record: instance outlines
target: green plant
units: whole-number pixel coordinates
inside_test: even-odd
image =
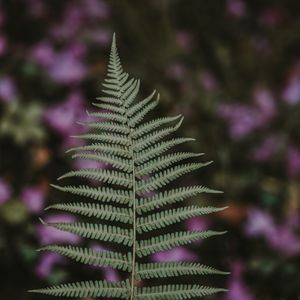
[[[111,165],[113,169],[85,169],[69,172],[59,178],[80,177],[102,182],[112,186],[91,187],[87,185],[73,186],[53,186],[59,190],[88,198],[91,202],[78,202],[56,204],[49,207],[95,218],[89,223],[80,222],[74,223],[52,223],[46,225],[74,233],[82,237],[121,244],[125,253],[110,251],[97,252],[91,249],[71,246],[48,245],[40,250],[53,251],[85,264],[107,266],[130,273],[128,279],[117,283],[102,281],[92,281],[72,283],[31,291],[55,296],[78,297],[115,297],[132,300],[137,299],[149,300],[162,299],[185,299],[213,294],[224,289],[187,284],[180,284],[140,287],[135,282],[149,279],[188,275],[226,274],[213,268],[195,263],[179,262],[153,263],[138,263],[139,259],[153,253],[166,250],[198,240],[222,234],[224,232],[206,231],[180,231],[161,234],[155,230],[161,230],[190,217],[197,216],[219,211],[225,208],[189,206],[174,207],[190,197],[202,193],[216,193],[219,192],[202,186],[181,187],[162,191],[168,184],[185,174],[208,165],[210,163],[181,162],[202,155],[188,152],[168,153],[172,147],[194,140],[189,138],[179,138],[163,139],[179,129],[183,119],[181,116],[155,119],[147,122],[143,122],[145,115],[157,106],[159,95],[154,99],[155,91],[142,101],[137,102],[136,97],[139,91],[140,80],[131,79],[123,70],[118,55],[114,36],[112,44],[107,77],[103,85],[106,96],[98,98],[103,103],[93,103],[100,111],[88,115],[102,119],[97,122],[87,122],[82,124],[90,127],[95,131],[78,137],[94,141],[89,145],[70,149],[76,158],[97,160]],[[112,225],[103,224],[104,221],[111,221]],[[152,195],[146,194],[152,191]]]

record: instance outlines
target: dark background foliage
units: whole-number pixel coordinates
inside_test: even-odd
[[[58,283],[93,278],[119,279],[122,275],[107,269],[86,268],[48,253],[39,255],[33,250],[48,242],[77,244],[82,242],[72,236],[45,229],[40,224],[38,216],[51,220],[73,220],[71,216],[56,212],[46,213],[42,210],[52,203],[62,201],[67,196],[48,188],[65,170],[86,166],[85,162],[72,160],[63,152],[75,143],[69,136],[83,130],[75,121],[82,119],[101,89],[100,84],[105,74],[112,33],[117,32],[118,45],[124,68],[135,77],[142,78],[142,94],[147,95],[154,87],[161,93],[161,101],[155,115],[182,114],[186,117],[179,135],[195,137],[194,150],[206,153],[205,159],[216,161],[213,165],[186,179],[188,183],[194,182],[226,191],[221,195],[200,197],[191,201],[201,204],[205,201],[218,205],[230,205],[229,209],[212,217],[195,219],[183,225],[190,229],[215,228],[229,230],[225,236],[153,257],[152,260],[179,259],[197,260],[230,271],[231,275],[226,279],[217,279],[217,284],[230,288],[228,295],[218,295],[213,299],[241,300],[264,299],[298,299],[300,295],[300,239],[299,235],[300,165],[300,2],[295,0],[250,1],[246,0],[188,1],[176,0],[130,1],[78,0],[63,1],[29,0],[1,0],[0,5],[0,268],[1,272],[0,298],[9,300],[46,299],[46,297],[29,295],[27,289]],[[103,246],[93,243],[95,249]],[[209,278],[208,283],[212,284],[216,281]]]

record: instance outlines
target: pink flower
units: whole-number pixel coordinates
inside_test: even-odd
[[[268,213],[256,208],[250,208],[248,211],[248,216],[247,221],[245,227],[245,231],[246,235],[251,237],[258,236],[266,236],[273,235],[275,231],[275,224],[273,219],[271,215]]]
[[[290,71],[290,73],[288,77],[287,82],[282,92],[282,97],[284,101],[288,104],[292,105],[300,103],[300,62],[296,62],[292,67]]]
[[[188,32],[181,30],[177,32],[176,33],[176,41],[177,43],[183,50],[188,51],[191,49],[192,44],[192,40],[191,36]]]
[[[4,204],[6,202],[11,198],[12,192],[10,185],[7,182],[0,178],[0,205]]]
[[[228,292],[225,297],[226,300],[253,300],[255,299],[253,295],[250,292],[244,281],[243,282],[242,274],[244,271],[244,266],[241,262],[237,261],[232,264],[232,266],[231,275],[229,280],[228,287]]]
[[[71,53],[65,52],[61,52],[55,56],[54,62],[50,65],[48,69],[48,73],[51,79],[57,83],[66,84],[75,84],[80,82],[86,77],[87,73],[87,69],[85,64],[81,60],[77,58]]]
[[[272,93],[270,90],[262,86],[258,86],[254,89],[253,94],[254,102],[255,102],[261,113],[263,113],[263,114],[265,118],[270,118],[272,117],[277,113],[275,101]]]
[[[0,101],[7,102],[5,103],[11,102],[17,99],[17,91],[15,83],[13,79],[9,76],[5,76],[5,77],[0,78]]]
[[[174,63],[169,66],[167,70],[167,76],[172,79],[179,81],[183,80],[186,74],[186,70],[185,66],[180,63]]]
[[[51,44],[47,41],[43,41],[35,46],[31,51],[31,58],[33,62],[43,67],[47,67],[54,63],[55,59],[55,52]]]
[[[232,16],[237,18],[241,18],[245,16],[246,14],[246,5],[244,1],[242,0],[227,0],[227,10],[228,14]]]
[[[259,17],[259,19],[260,23],[267,27],[272,28],[274,28],[281,24],[281,23],[284,19],[284,13],[282,7],[280,8],[271,7],[262,11]]]
[[[44,279],[48,277],[52,270],[54,266],[58,263],[64,262],[65,261],[63,257],[55,253],[51,252],[46,252],[48,253],[43,253],[40,257],[39,261],[36,267],[35,268],[35,272],[39,278]]]
[[[6,54],[7,52],[8,44],[7,39],[4,35],[0,35],[0,56],[2,56]]]
[[[85,105],[85,101],[81,92],[75,91],[69,95],[65,101],[50,108],[46,112],[44,116],[46,123],[51,127],[59,134],[64,137],[72,134],[76,134],[81,133],[87,130],[87,128],[83,126],[76,124],[77,121],[84,121],[87,117],[85,111],[86,106]]]
[[[269,136],[264,140],[257,146],[252,150],[251,157],[256,161],[265,162],[270,161],[273,157],[278,151],[282,142],[280,138],[276,136]]]
[[[112,268],[108,267],[104,267],[106,268],[102,268],[104,280],[108,281],[109,282],[117,282],[121,280],[121,278],[117,271]]]
[[[209,225],[209,221],[207,217],[203,216],[199,217],[195,217],[191,218],[186,221],[185,222],[185,228],[190,231],[195,231],[197,230],[202,231],[207,229]]]
[[[289,147],[287,153],[286,159],[287,163],[287,172],[289,176],[294,177],[300,175],[300,150],[295,147]]]
[[[236,104],[220,104],[217,110],[218,115],[222,117],[228,123],[229,129],[229,133],[232,138],[236,140],[242,139],[251,133],[256,129],[261,127],[265,125],[266,120],[257,108],[246,105]]]
[[[44,198],[44,192],[38,187],[27,187],[23,189],[21,196],[21,198],[23,202],[30,212],[37,214],[38,214],[43,210],[44,206],[45,199]]]
[[[92,18],[94,18],[99,21],[100,20],[106,20],[109,16],[109,8],[106,1],[100,0],[85,0],[83,1],[82,2],[82,7],[84,11],[85,15],[87,19]]]
[[[156,262],[175,261],[196,261],[198,257],[197,256],[196,254],[187,248],[183,247],[178,247],[173,249],[156,253],[151,256],[151,260]]]
[[[214,92],[218,90],[219,86],[219,84],[213,73],[209,71],[203,71],[200,75],[200,81],[204,89],[208,92]]]
[[[37,227],[37,235],[41,244],[43,245],[50,244],[62,244],[66,243],[71,244],[78,244],[81,240],[79,236],[76,235],[69,232],[63,231],[43,224],[39,224]],[[45,218],[45,222],[48,223],[71,223],[76,221],[76,219],[73,215],[61,213],[62,214],[57,214],[49,215]]]
[[[286,226],[286,224],[284,224],[276,227],[276,232],[266,237],[268,243],[270,247],[278,251],[287,256],[295,256],[300,254],[300,240],[299,236],[295,233],[293,231],[290,227]]]

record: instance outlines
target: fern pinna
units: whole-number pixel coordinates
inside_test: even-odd
[[[162,229],[172,229],[172,225],[192,217],[219,211],[224,208],[191,206],[180,206],[186,199],[201,193],[214,193],[218,192],[202,186],[192,186],[164,189],[170,183],[185,174],[203,167],[209,163],[186,162],[200,155],[188,152],[169,152],[173,147],[194,140],[189,138],[166,138],[179,128],[183,120],[182,116],[161,118],[157,118],[151,121],[144,121],[145,116],[158,105],[159,96],[155,91],[142,101],[136,101],[141,81],[134,79],[129,79],[129,75],[123,71],[118,54],[114,35],[111,50],[107,77],[104,84],[104,96],[96,99],[101,102],[92,104],[100,110],[89,114],[92,118],[99,118],[99,122],[87,122],[82,124],[91,128],[92,132],[78,136],[83,139],[93,141],[88,145],[70,149],[75,158],[100,161],[110,165],[110,169],[83,169],[69,172],[58,178],[79,177],[103,183],[97,187],[87,185],[71,186],[53,186],[59,190],[84,197],[85,201],[56,204],[49,207],[92,218],[90,222],[60,223],[49,223],[45,225],[76,234],[84,238],[121,244],[124,252],[104,251],[97,251],[87,248],[71,246],[49,245],[40,250],[53,251],[79,262],[90,265],[105,266],[128,272],[128,279],[120,282],[90,281],[71,283],[31,291],[48,295],[70,297],[115,297],[124,299],[157,300],[180,300],[209,295],[225,290],[196,284],[167,284],[148,286],[146,280],[187,275],[226,274],[213,268],[198,263],[178,262],[152,263],[142,263],[141,258],[157,252],[188,244],[194,241],[222,234],[223,232],[209,231],[171,231],[161,233]],[[98,221],[111,221],[114,225],[102,224]]]

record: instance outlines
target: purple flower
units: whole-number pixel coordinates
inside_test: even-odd
[[[57,83],[66,84],[75,84],[80,82],[86,77],[87,73],[87,69],[85,65],[82,61],[82,59],[78,59],[72,52],[65,51],[58,54],[56,54],[54,61],[48,68],[48,73],[51,79]]]
[[[300,239],[295,232],[295,229],[299,229],[300,225],[295,228],[295,224],[291,225],[289,221],[277,225],[270,214],[255,208],[252,208],[249,210],[247,222],[245,226],[245,232],[247,236],[256,237],[260,236],[264,238],[269,246],[271,248],[282,253],[283,254],[288,256],[299,255],[300,251]]]
[[[44,279],[48,277],[52,270],[54,266],[58,263],[64,262],[64,258],[61,256],[55,253],[51,252],[47,252],[42,254],[38,263],[36,267],[35,268],[35,272],[39,278]]]
[[[94,160],[82,159],[75,159],[73,165],[74,168],[77,169],[106,169],[110,167],[110,165],[99,161]]]
[[[83,9],[78,4],[74,5],[74,3],[71,3],[71,4],[67,6],[63,14],[62,21],[63,19],[63,21],[57,24],[50,29],[50,34],[53,38],[61,40],[68,40],[74,38],[76,34],[78,34],[79,31],[82,26],[84,20]]]
[[[45,2],[40,0],[27,0],[27,7],[29,11],[30,14],[35,17],[42,17],[44,15],[45,11]]]
[[[292,177],[299,176],[300,174],[300,150],[295,147],[289,147],[288,149],[286,158],[287,162],[287,171],[288,175]]]
[[[64,137],[76,133],[76,134],[84,132],[87,129],[83,126],[75,124],[78,121],[84,121],[87,117],[85,111],[85,102],[83,96],[80,92],[76,91],[69,95],[65,101],[50,108],[46,112],[44,116],[46,123],[51,127],[59,134]]]
[[[117,271],[112,268],[108,267],[104,267],[106,268],[102,268],[104,280],[108,281],[109,282],[117,282],[121,280],[121,278]]]
[[[43,67],[47,67],[54,63],[55,59],[55,51],[54,51],[52,46],[49,42],[45,41],[43,41],[35,46],[31,51],[31,55],[30,55],[33,62]]]
[[[2,56],[7,53],[8,43],[7,44],[7,39],[4,35],[0,35],[0,56]]]
[[[83,1],[82,2],[82,7],[84,11],[85,15],[87,19],[94,18],[98,20],[106,20],[109,16],[109,9],[107,4],[108,3],[102,0],[85,0]]]
[[[290,73],[288,77],[287,83],[284,88],[282,92],[282,97],[284,101],[288,104],[292,105],[300,103],[300,62],[296,62],[294,66],[291,68]]]
[[[231,278],[228,284],[228,292],[225,299],[228,300],[253,300],[255,299],[248,289],[244,281],[239,277],[234,277],[232,278]]]
[[[112,33],[111,31],[106,29],[101,28],[97,28],[95,29],[90,31],[86,33],[87,37],[92,41],[98,45],[102,47],[107,47],[110,45]]]
[[[208,92],[214,92],[218,90],[219,86],[219,84],[213,73],[209,71],[203,71],[200,75],[199,80],[200,78],[200,82],[204,89]]]
[[[276,113],[277,112],[274,98],[271,91],[268,89],[262,86],[257,86],[254,90],[253,95],[254,101],[262,114],[263,114],[265,118],[269,118],[273,117]]]
[[[203,216],[199,217],[195,217],[188,219],[185,223],[185,228],[190,231],[195,231],[199,230],[200,231],[205,230],[207,229],[209,225],[209,221],[207,217]]]
[[[188,51],[191,49],[192,44],[192,40],[191,35],[187,32],[182,30],[177,32],[176,33],[176,41],[177,43],[183,50]]]
[[[74,234],[60,230],[54,228],[43,224],[39,224],[37,227],[37,235],[41,244],[43,245],[50,244],[62,244],[66,243],[71,244],[78,244],[80,241],[80,237]],[[47,216],[45,220],[46,223],[56,223],[60,222],[67,223],[71,223],[76,221],[76,218],[72,215],[68,214],[65,214],[61,213],[63,214],[55,214]]]
[[[237,104],[220,104],[217,110],[217,114],[223,118],[228,123],[229,129],[229,133],[232,138],[237,140],[241,139],[245,137],[251,133],[256,129],[266,124],[266,120],[261,112],[256,108],[250,106]]]
[[[227,0],[227,10],[228,14],[232,16],[237,18],[241,18],[245,16],[246,14],[246,6],[244,1],[242,0]]]
[[[284,15],[282,7],[279,9],[274,7],[270,7],[262,11],[259,17],[259,20],[261,24],[265,26],[270,28],[274,28],[279,25],[283,21],[284,17]]]
[[[277,226],[276,231],[272,234],[267,236],[266,238],[268,243],[270,247],[280,252],[285,255],[290,256],[295,256],[300,254],[300,240],[299,235],[298,237],[296,233],[294,233],[292,229],[285,224],[279,226]]]
[[[282,93],[283,100],[287,103],[290,104],[298,104],[300,101],[300,78],[296,78],[291,78],[290,79],[287,84]]]
[[[6,202],[11,198],[12,192],[10,185],[7,182],[0,178],[0,205],[5,203]]]
[[[0,78],[0,101],[6,102],[7,103],[16,100],[17,96],[17,92],[15,83],[13,79],[9,76],[5,76],[5,77]]]
[[[183,247],[179,247],[166,251],[159,252],[152,255],[151,256],[151,260],[155,262],[175,261],[196,261],[198,257],[197,256],[196,254],[187,248]]]
[[[21,196],[21,198],[23,202],[30,212],[37,214],[41,212],[43,210],[44,206],[45,199],[44,198],[44,193],[39,187],[35,187],[31,186],[33,187],[27,187],[23,189]]]
[[[186,69],[184,65],[180,63],[174,63],[169,66],[167,70],[167,76],[172,79],[179,81],[183,80],[186,75]]]
[[[225,297],[226,300],[254,300],[253,296],[248,289],[242,278],[242,274],[244,271],[244,266],[241,262],[237,261],[232,264],[231,270],[231,274],[228,285],[228,290],[229,290]]]
[[[269,136],[264,140],[257,146],[252,150],[251,156],[253,160],[263,162],[270,161],[273,157],[278,151],[282,141],[279,137],[275,136]]]
[[[246,224],[244,229],[246,235],[252,237],[273,235],[276,229],[275,228],[275,224],[273,219],[271,215],[268,213],[256,208],[250,208],[248,211],[248,215]]]

